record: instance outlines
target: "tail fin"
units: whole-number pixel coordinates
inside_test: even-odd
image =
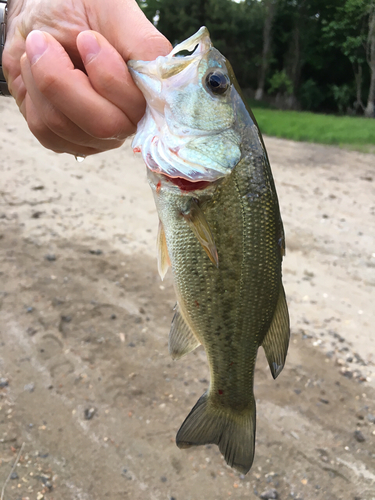
[[[207,392],[198,401],[189,414],[183,423],[176,436],[176,443],[179,448],[187,448],[191,446],[209,444],[217,444],[228,465],[245,474],[250,470],[253,462],[255,446],[255,400],[252,408],[246,411],[238,412],[232,410],[213,406],[210,400]]]

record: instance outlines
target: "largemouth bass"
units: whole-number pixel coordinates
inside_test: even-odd
[[[158,267],[162,279],[171,265],[177,299],[177,305],[170,332],[169,350],[175,360],[202,344],[207,354],[211,377],[209,389],[197,402],[177,433],[176,443],[181,448],[212,443],[218,445],[228,464],[244,474],[250,470],[254,458],[256,415],[253,387],[255,362],[259,346],[263,346],[274,379],[283,369],[289,342],[289,320],[281,273],[281,264],[284,251],[284,234],[275,187],[265,147],[253,114],[247,107],[228,61],[212,45],[207,29],[203,26],[197,33],[174,48],[170,54],[150,62],[130,61],[128,65],[134,80],[146,98],[147,108],[133,141],[133,151],[141,152],[147,166],[148,180],[153,192],[160,221],[158,236]]]

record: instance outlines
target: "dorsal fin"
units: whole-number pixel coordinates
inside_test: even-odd
[[[159,220],[158,232],[157,237],[157,249],[158,271],[160,276],[162,280],[163,280],[167,272],[170,265],[170,259],[168,254],[168,250],[166,240],[164,229],[162,222]]]
[[[168,346],[170,355],[171,355],[172,359],[178,359],[187,354],[193,350],[200,345],[200,343],[189,326],[184,319],[180,312],[178,304],[177,305],[175,314],[172,321],[171,328],[169,336],[169,342]]]
[[[281,284],[277,305],[270,327],[262,343],[270,368],[272,375],[274,379],[278,376],[283,369],[288,349],[290,334],[289,317],[285,294],[283,286]]]
[[[218,254],[212,233],[208,223],[204,214],[202,210],[196,201],[192,200],[189,211],[182,214],[189,226],[190,227],[212,262],[216,267],[219,267],[219,263]]]

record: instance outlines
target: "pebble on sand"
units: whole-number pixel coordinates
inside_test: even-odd
[[[56,261],[56,255],[54,254],[47,254],[44,256],[45,260],[46,260],[51,262]]]
[[[319,401],[324,404],[328,404],[327,405],[329,404],[329,400],[328,400],[324,398],[319,398]]]
[[[125,477],[126,479],[131,480],[133,479],[131,472],[126,468],[124,467],[122,470],[121,475]]]
[[[32,327],[28,327],[26,331],[26,333],[30,336],[31,336],[35,335],[38,331],[38,330]]]
[[[279,497],[277,490],[272,488],[263,492],[260,496],[261,499],[264,500],[277,500]]]
[[[96,411],[95,408],[88,408],[84,410],[84,419],[87,420],[91,420],[95,414]]]
[[[4,388],[8,386],[9,384],[9,383],[8,379],[4,378],[0,378],[0,388]]]
[[[28,392],[32,393],[35,389],[35,384],[32,382],[24,385],[24,391],[26,392]]]
[[[356,430],[354,433],[354,436],[358,443],[359,442],[364,442],[366,440],[363,434],[360,430]]]
[[[99,249],[90,249],[89,252],[90,254],[95,255],[102,255],[103,253],[103,251]]]

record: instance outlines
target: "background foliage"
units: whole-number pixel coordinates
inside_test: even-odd
[[[349,114],[363,114],[367,109],[367,116],[374,116],[375,82],[375,0],[246,0],[242,1],[224,0],[137,0],[145,14],[174,45],[194,33],[202,24],[207,26],[214,44],[230,61],[242,88],[247,90],[249,95],[278,108]]]

